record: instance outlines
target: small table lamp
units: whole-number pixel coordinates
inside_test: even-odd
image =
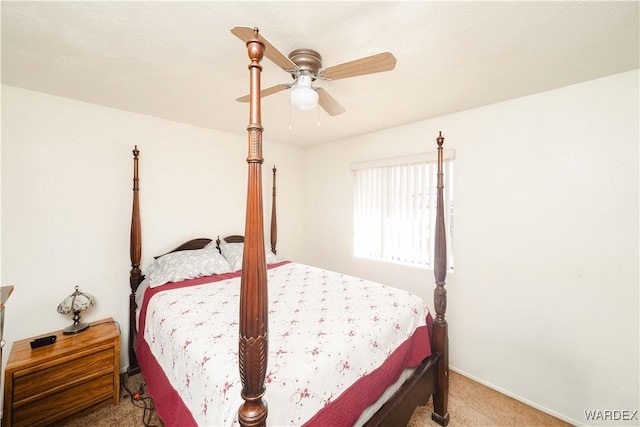
[[[80,312],[85,310],[95,304],[95,299],[92,295],[79,291],[79,287],[75,286],[75,292],[64,299],[63,302],[58,305],[57,311],[62,314],[68,314],[73,312],[74,316],[73,319],[74,323],[63,330],[63,334],[75,334],[88,328],[90,324],[80,322]]]

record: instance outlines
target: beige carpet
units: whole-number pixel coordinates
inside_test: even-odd
[[[454,372],[450,371],[450,385],[448,407],[450,418],[449,427],[469,426],[488,427],[494,426],[515,427],[533,427],[572,426],[558,419],[487,387]],[[427,405],[416,409],[407,427],[438,426],[435,422],[431,421],[432,404],[431,399]]]
[[[469,426],[487,427],[494,426],[516,427],[569,426],[570,425],[458,374],[451,372],[450,379],[449,413],[450,413],[450,427]],[[123,389],[120,405],[104,407],[84,417],[75,419],[66,425],[70,427],[115,427],[153,426],[164,427],[152,409],[153,402],[145,393],[140,400],[132,400],[127,390]],[[431,401],[427,406],[418,408],[414,413],[407,427],[438,426],[431,419]],[[126,387],[134,394],[140,389],[141,379],[140,374],[126,380]]]

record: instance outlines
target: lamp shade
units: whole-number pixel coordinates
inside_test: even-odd
[[[294,86],[290,96],[291,104],[300,110],[305,111],[311,110],[317,106],[319,97],[317,92],[311,87],[311,77],[305,74],[299,75],[296,83]]]
[[[95,299],[92,295],[79,291],[79,287],[77,285],[75,288],[75,292],[67,297],[58,305],[57,309],[58,313],[65,314],[77,311],[83,311],[95,304]]]
[[[62,331],[66,334],[70,334],[79,332],[89,327],[88,324],[80,322],[80,312],[87,309],[95,304],[95,297],[89,294],[79,291],[79,287],[75,286],[75,292],[67,297],[58,305],[57,309],[58,313],[65,314],[74,313],[73,324]]]

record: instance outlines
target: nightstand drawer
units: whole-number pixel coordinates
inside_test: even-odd
[[[13,426],[30,426],[47,425],[100,403],[112,403],[114,391],[113,375],[108,374],[83,384],[79,384],[56,393],[24,405],[16,405],[13,411]]]
[[[108,348],[97,353],[91,354],[45,369],[35,369],[16,372],[14,376],[14,405],[18,406],[23,404],[23,400],[38,400],[45,395],[57,393],[60,389],[83,383],[93,378],[114,372],[114,348]]]

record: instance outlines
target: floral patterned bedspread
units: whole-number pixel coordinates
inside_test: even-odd
[[[377,399],[387,386],[396,380],[404,368],[416,366],[431,353],[426,323],[430,316],[424,301],[411,293],[369,281],[301,264],[284,262],[268,269],[269,305],[269,348],[265,399],[268,405],[268,424],[272,426],[309,425],[352,426],[362,411]],[[190,280],[147,290],[141,312],[137,348],[138,358],[160,416],[166,425],[237,426],[237,409],[242,402],[238,365],[238,312],[240,285],[239,273]]]

